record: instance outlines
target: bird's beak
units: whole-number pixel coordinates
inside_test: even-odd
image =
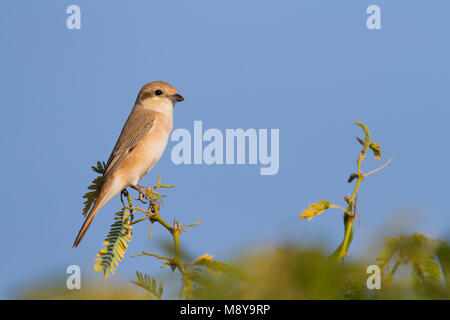
[[[183,95],[182,97],[180,94],[175,94],[170,96],[169,95],[169,99],[173,102],[175,103],[176,102],[180,102],[184,101]]]

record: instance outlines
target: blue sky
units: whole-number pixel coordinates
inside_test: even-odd
[[[115,198],[101,210],[79,248],[72,249],[72,243],[82,223],[82,196],[94,176],[90,168],[97,160],[107,160],[141,86],[149,81],[162,80],[172,83],[185,98],[175,109],[174,128],[186,128],[192,132],[194,120],[202,120],[204,129],[263,128],[280,130],[280,169],[275,176],[261,176],[256,165],[174,165],[170,159],[171,141],[157,166],[143,179],[143,183],[154,182],[158,172],[165,182],[177,186],[167,193],[163,215],[170,221],[177,217],[183,224],[203,220],[204,224],[183,235],[182,243],[196,256],[207,252],[225,260],[238,249],[290,241],[303,244],[319,241],[336,247],[343,237],[342,214],[331,211],[309,222],[298,219],[298,215],[308,204],[323,198],[339,203],[352,187],[346,180],[355,167],[359,145],[354,138],[362,133],[353,121],[364,121],[369,127],[375,140],[383,146],[384,161],[395,158],[387,168],[363,182],[359,199],[363,229],[357,229],[350,253],[356,255],[394,226],[407,231],[422,231],[434,237],[445,236],[450,230],[448,202],[450,114],[448,18],[449,1],[342,1],[218,1],[214,0],[178,1],[9,1],[0,3],[0,144],[2,149],[0,194],[3,201],[3,221],[0,239],[0,298],[12,298],[23,288],[49,277],[64,277],[67,265],[81,265],[83,276],[101,279],[93,270],[94,258],[121,203]],[[126,257],[119,268],[116,278],[133,279],[135,269],[160,275],[158,261]],[[147,242],[147,227],[138,226],[128,254],[146,250],[158,252],[158,240],[167,238],[163,230],[154,228],[154,241]],[[80,5],[82,14],[81,30],[67,30],[65,9],[72,4]],[[367,30],[366,9],[371,3],[381,6],[382,30]],[[368,158],[363,166],[368,171],[380,165]]]

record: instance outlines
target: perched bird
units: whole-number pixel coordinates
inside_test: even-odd
[[[161,81],[156,81],[144,85],[139,93],[134,106],[125,124],[107,163],[103,178],[98,190],[97,198],[74,242],[73,247],[77,247],[88,229],[99,209],[120,192],[129,186],[139,191],[141,200],[145,194],[145,187],[138,185],[138,181],[158,162],[166,147],[173,124],[173,114],[174,104],[185,100],[172,85]]]

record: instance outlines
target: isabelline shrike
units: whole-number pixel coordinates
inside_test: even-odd
[[[166,147],[173,124],[173,116],[174,104],[185,99],[178,94],[175,88],[166,82],[156,81],[144,85],[139,93],[134,106],[125,124],[107,163],[101,184],[98,190],[97,198],[76,238],[73,246],[77,247],[88,229],[99,209],[120,192],[129,186],[139,191],[141,200],[144,193],[143,187],[138,185],[138,181],[158,162]]]

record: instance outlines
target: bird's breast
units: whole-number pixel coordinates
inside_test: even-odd
[[[146,174],[158,161],[164,152],[165,148],[166,148],[172,127],[172,121],[168,119],[161,119],[161,121],[155,120],[154,126],[147,136],[143,140],[140,150],[142,154],[142,176]]]
[[[128,156],[126,160],[124,160],[123,167],[124,170],[121,170],[128,185],[135,185],[158,161],[164,152],[172,129],[172,118],[164,115],[157,115],[151,129],[148,133]]]

